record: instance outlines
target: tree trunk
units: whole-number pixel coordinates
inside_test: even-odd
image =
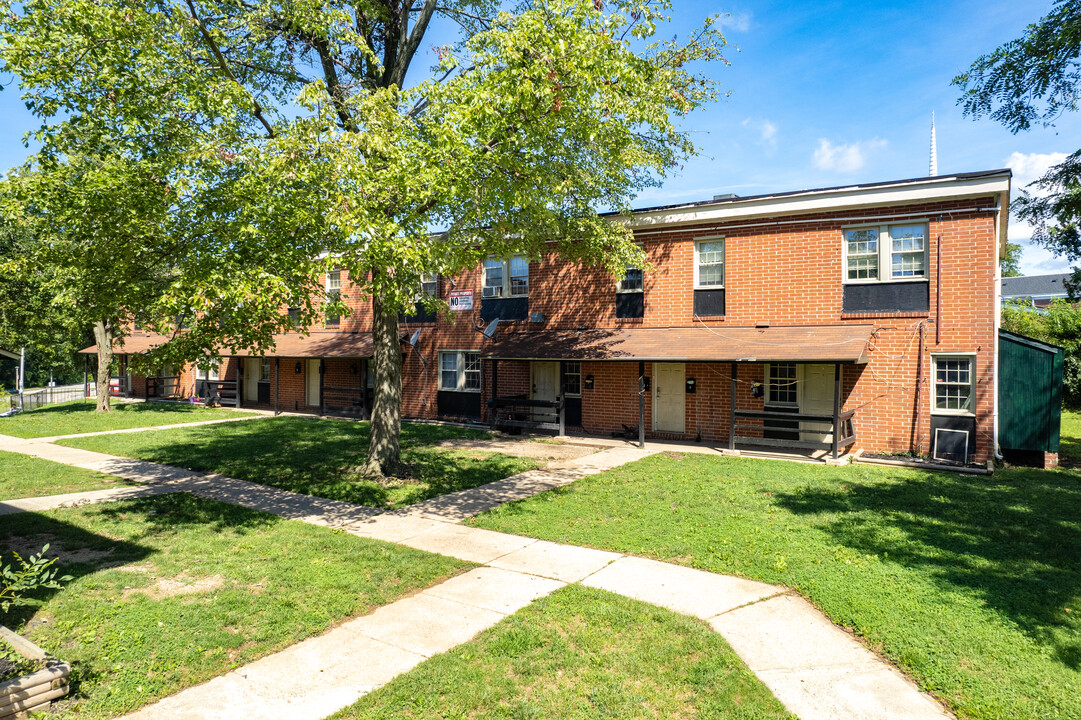
[[[110,391],[111,369],[113,358],[114,325],[111,321],[105,320],[94,323],[93,332],[97,347],[97,357],[98,361],[96,377],[97,400],[96,405],[96,412],[110,412]]]
[[[395,471],[400,463],[400,439],[402,388],[402,362],[399,335],[398,314],[387,309],[379,297],[373,297],[374,383],[374,396],[370,427],[370,443],[368,459],[364,471],[367,476],[379,477]]]

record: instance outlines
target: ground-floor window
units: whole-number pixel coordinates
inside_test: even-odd
[[[480,392],[481,387],[481,361],[479,352],[461,351],[441,351],[440,356],[440,389],[450,391]]]
[[[766,403],[772,405],[797,405],[797,367],[795,363],[770,363],[767,367],[767,388]]]
[[[945,414],[972,414],[975,385],[974,357],[970,355],[937,355],[933,357],[934,369],[934,412]]]
[[[568,396],[577,397],[581,396],[581,363],[577,361],[568,361],[563,363],[563,372],[564,394]]]

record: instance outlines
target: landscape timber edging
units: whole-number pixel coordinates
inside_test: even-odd
[[[70,671],[70,666],[49,656],[39,647],[4,626],[0,626],[0,638],[29,660],[45,661],[46,666],[38,671],[0,683],[0,720],[26,717],[30,712],[48,708],[53,701],[66,695],[69,689],[68,678]]]

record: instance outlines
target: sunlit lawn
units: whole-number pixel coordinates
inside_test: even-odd
[[[62,591],[45,591],[41,609],[12,609],[0,622],[24,633],[47,652],[72,664],[72,698],[53,710],[58,717],[112,718],[324,631],[337,621],[360,614],[467,569],[467,563],[179,493],[137,500],[3,517],[0,526],[0,556],[15,548],[24,556],[51,542],[50,555],[60,553],[63,573],[75,576]]]
[[[513,505],[504,506],[476,519],[476,526],[551,540],[626,552],[791,586],[824,610],[836,623],[849,627],[947,703],[961,718],[1081,718],[1081,472],[1022,469],[1000,470],[990,477],[858,465],[838,467],[685,454],[654,456]]]
[[[0,501],[5,500],[79,492],[112,488],[131,484],[117,477],[14,453],[0,451]]]
[[[612,718],[638,720],[661,718],[709,718],[743,720],[792,717],[735,655],[723,639],[702,622],[667,610],[602,591],[571,585],[517,612],[474,640],[429,660],[333,717],[371,720],[397,718],[468,718],[478,720]]]
[[[310,495],[377,507],[398,507],[459,490],[484,484],[539,466],[536,459],[518,458],[503,454],[441,448],[437,445],[445,439],[488,437],[486,432],[449,426],[403,423],[401,441],[404,469],[400,476],[379,482],[362,478],[358,471],[368,454],[368,423],[301,417],[279,417],[254,421],[68,440],[62,444],[101,452],[137,458],[200,471],[209,471]]]
[[[23,438],[32,438],[156,426],[249,416],[255,414],[221,409],[213,409],[191,404],[148,402],[126,403],[114,403],[110,413],[95,413],[95,400],[89,399],[53,405],[0,419],[0,434]]]

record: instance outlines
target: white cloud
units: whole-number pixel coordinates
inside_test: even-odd
[[[747,32],[750,28],[752,18],[752,14],[748,12],[744,12],[735,14],[729,13],[723,14],[718,18],[716,23],[718,28],[723,31],[727,29],[736,32]]]
[[[755,120],[751,118],[747,118],[740,124],[744,127],[748,127],[755,130],[759,133],[759,143],[771,147],[775,147],[777,143],[777,126],[767,119],[759,120]]]
[[[824,138],[820,138],[818,147],[814,151],[812,159],[815,167],[822,170],[833,171],[844,173],[856,172],[864,166],[867,154],[872,151],[883,148],[888,144],[886,140],[876,138],[868,141],[861,141],[849,144],[834,145]]]
[[[1034,153],[1024,154],[1015,151],[1005,160],[1005,165],[1013,171],[1012,186],[1014,198],[1021,189],[1025,189],[1028,185],[1043,176],[1051,166],[1063,162],[1067,157],[1066,153]]]

